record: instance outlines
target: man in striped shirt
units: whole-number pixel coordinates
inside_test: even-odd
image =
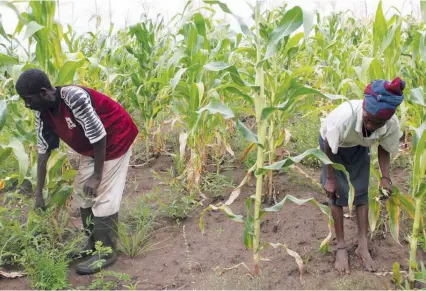
[[[88,254],[95,249],[95,241],[101,241],[103,245],[112,248],[112,254],[99,256],[94,254],[88,260],[77,265],[76,270],[78,274],[91,274],[114,263],[116,258],[114,237],[117,231],[118,213],[125,184],[128,166],[131,154],[131,147],[138,133],[138,129],[129,115],[119,104],[107,96],[92,89],[74,85],[53,88],[47,76],[42,70],[30,69],[21,74],[16,83],[16,90],[25,103],[26,107],[36,111],[37,146],[38,150],[37,181],[35,207],[44,209],[45,205],[42,193],[46,175],[46,166],[52,150],[59,148],[60,139],[80,155],[80,165],[73,187],[73,196],[80,208],[82,221],[89,238],[87,243],[80,255]],[[102,266],[93,267],[93,263],[102,259]]]

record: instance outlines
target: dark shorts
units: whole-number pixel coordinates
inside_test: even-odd
[[[358,146],[345,148],[340,147],[337,154],[333,155],[333,162],[342,164],[348,172],[350,176],[351,182],[355,190],[354,206],[364,205],[368,205],[368,194],[370,174],[370,150],[368,147]],[[344,173],[336,170],[336,174],[338,182],[338,189],[340,197],[337,199],[331,199],[330,203],[340,206],[348,206],[348,197],[349,187],[348,182]],[[327,166],[323,165],[320,178],[322,186],[325,185],[327,178]],[[324,150],[324,141],[320,135],[319,142],[321,150]]]

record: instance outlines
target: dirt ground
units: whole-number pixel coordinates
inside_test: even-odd
[[[349,253],[351,275],[340,276],[334,269],[334,261],[335,241],[331,242],[329,254],[317,252],[321,242],[328,235],[327,218],[314,205],[298,206],[290,202],[277,214],[267,215],[261,229],[263,242],[280,242],[301,255],[305,264],[302,285],[299,279],[299,273],[295,260],[280,249],[267,249],[262,252],[261,275],[254,279],[250,273],[252,269],[252,251],[245,249],[242,239],[243,225],[229,220],[223,213],[209,212],[205,218],[205,235],[200,232],[199,217],[203,207],[197,207],[188,219],[178,224],[170,220],[156,234],[154,241],[162,242],[160,248],[149,252],[145,255],[131,259],[122,254],[110,270],[129,274],[134,282],[139,282],[136,289],[330,289],[394,289],[389,273],[394,262],[400,262],[402,270],[407,270],[408,249],[405,239],[409,223],[402,223],[400,236],[402,245],[395,242],[389,234],[372,240],[371,245],[373,259],[378,263],[379,269],[377,273],[371,273],[364,271],[361,260],[355,256],[357,227],[354,218],[345,220],[345,231]],[[159,172],[167,170],[171,165],[171,158],[162,155],[151,168],[130,169],[124,200],[130,201],[139,195],[147,194],[159,182],[155,180],[152,169]],[[283,173],[276,176],[276,189],[282,199],[287,193],[300,198],[315,197],[320,203],[326,200],[322,193],[317,193],[305,178],[295,174]],[[245,214],[244,199],[254,193],[254,186],[245,186],[239,198],[230,206],[236,214]],[[29,289],[26,278],[9,280],[0,279],[0,289]],[[72,266],[69,272],[69,279],[74,287],[87,286],[93,280],[93,276],[77,276]],[[234,182],[239,183],[245,174],[243,168],[229,170],[226,174],[234,176]],[[406,178],[404,172],[397,172],[398,183],[402,184]],[[221,273],[222,269],[232,267],[245,262],[247,269],[242,265]],[[312,176],[318,177],[319,171],[310,171]],[[79,218],[75,217],[73,223],[78,224]]]

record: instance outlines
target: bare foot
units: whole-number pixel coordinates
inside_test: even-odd
[[[361,258],[367,271],[373,272],[377,270],[377,266],[376,264],[371,257],[370,253],[367,247],[362,247],[358,246],[355,252],[357,256]]]
[[[349,270],[348,255],[346,249],[337,249],[336,256],[335,264],[335,268],[339,273],[344,274],[349,274],[350,271]]]

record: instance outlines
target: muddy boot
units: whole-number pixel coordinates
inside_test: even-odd
[[[93,238],[93,233],[92,235],[94,223],[93,218],[94,218],[93,213],[91,208],[80,208],[81,217],[84,230],[88,238],[86,243],[84,247],[70,252],[68,256],[71,259],[75,259],[83,257],[85,257],[91,254],[91,252],[95,250],[95,242]]]
[[[87,260],[81,263],[76,266],[76,272],[81,275],[87,275],[95,273],[100,271],[100,270],[112,265],[117,259],[115,238],[117,231],[118,213],[105,217],[94,217],[94,222],[93,237],[95,241],[101,241],[104,248],[105,247],[110,247],[113,252],[106,254],[98,254],[95,250],[95,253]]]

